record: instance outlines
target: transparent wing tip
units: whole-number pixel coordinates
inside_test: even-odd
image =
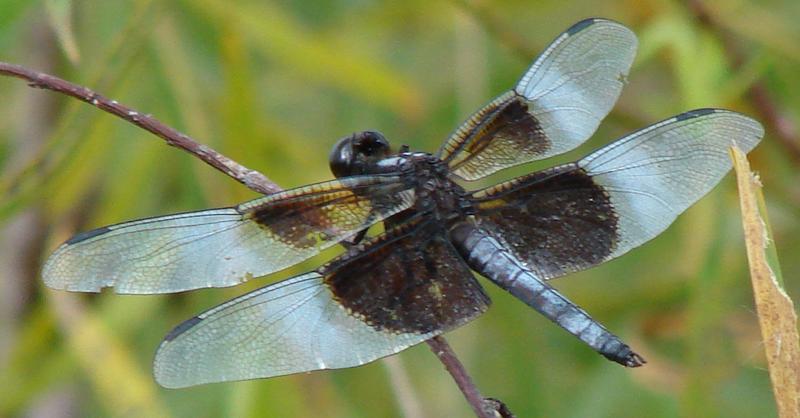
[[[682,121],[706,116],[723,118],[720,122],[730,128],[737,130],[737,135],[731,137],[731,146],[735,145],[747,153],[756,147],[765,134],[764,128],[760,122],[744,114],[725,109],[713,108],[699,108],[682,113],[674,117],[675,121]]]

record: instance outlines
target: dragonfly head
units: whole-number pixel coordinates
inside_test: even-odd
[[[381,133],[374,131],[361,131],[340,139],[334,146],[329,157],[329,165],[334,176],[338,178],[355,175],[368,174],[371,168],[379,161],[387,157],[390,152],[390,146],[388,141]]]

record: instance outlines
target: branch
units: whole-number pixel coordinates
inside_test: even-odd
[[[796,162],[800,162],[800,137],[796,124],[784,114],[773,99],[765,84],[757,80],[751,86],[748,91],[749,100],[762,119],[771,127],[774,134]],[[721,40],[725,51],[731,61],[733,68],[740,68],[744,63],[746,58],[736,45],[734,39],[726,32],[701,0],[689,0],[688,5],[689,10],[694,14],[695,19],[711,31],[717,33]]]
[[[188,152],[220,171],[233,178],[253,190],[262,194],[271,194],[282,189],[259,172],[245,167],[238,163],[210,148],[197,142],[188,136],[168,126],[149,115],[138,112],[113,100],[107,98],[87,88],[44,73],[34,71],[18,65],[0,62],[0,74],[16,77],[27,81],[31,87],[55,91],[83,101],[152,133],[164,139],[168,145],[176,147]]]
[[[88,103],[102,110],[150,132],[164,139],[168,145],[179,148],[193,155],[254,191],[264,194],[274,193],[283,190],[260,172],[247,168],[225,156],[161,122],[150,115],[141,113],[114,100],[109,99],[87,88],[44,73],[34,71],[18,65],[0,62],[0,75],[7,75],[26,80],[31,87],[55,91]],[[451,375],[479,418],[492,418],[495,411],[503,418],[514,418],[504,404],[496,399],[483,399],[465,369],[443,337],[437,336],[426,342]]]
[[[469,375],[445,339],[440,336],[436,336],[426,341],[430,348],[449,372],[469,403],[476,415],[481,418],[492,418],[496,416],[495,413],[504,418],[513,418],[514,416],[502,402],[496,399],[490,398],[483,398]]]

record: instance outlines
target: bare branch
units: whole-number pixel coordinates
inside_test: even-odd
[[[430,348],[449,372],[469,403],[476,415],[481,418],[493,418],[498,415],[502,417],[514,417],[506,406],[499,400],[491,398],[483,398],[469,375],[463,365],[445,339],[439,335],[426,341]]]
[[[95,92],[90,89],[41,72],[34,71],[18,65],[0,62],[0,74],[8,75],[26,80],[31,87],[55,91],[76,98],[123,119],[160,137],[169,145],[185,150],[210,165],[255,191],[264,194],[270,194],[282,189],[258,171],[247,168],[212,149],[195,141],[188,136],[168,126],[149,115],[141,113]]]

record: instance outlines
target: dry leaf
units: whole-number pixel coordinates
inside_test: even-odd
[[[737,177],[742,215],[742,219],[756,307],[767,359],[770,376],[780,418],[800,418],[800,341],[797,328],[797,317],[793,303],[782,287],[778,279],[779,270],[777,262],[770,266],[767,251],[772,242],[765,222],[766,214],[762,196],[758,192],[761,186],[750,170],[745,154],[736,147],[732,147],[731,152]]]

